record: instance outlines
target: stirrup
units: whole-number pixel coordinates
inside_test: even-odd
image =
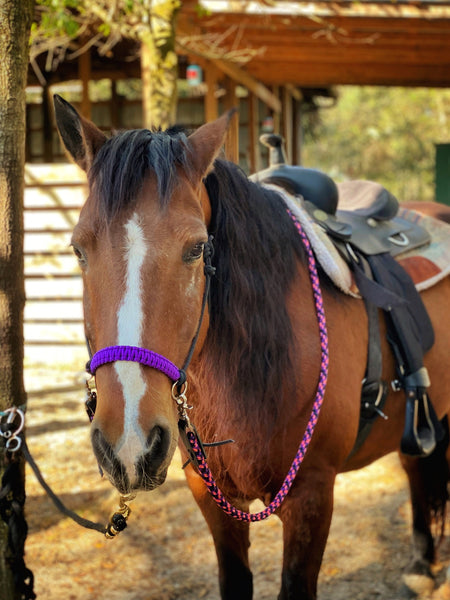
[[[426,393],[424,393],[420,396],[413,391],[409,391],[407,395],[405,421],[405,425],[401,442],[401,449],[402,453],[412,456],[424,457],[430,455],[436,447],[436,431],[433,421],[438,421],[434,411]]]

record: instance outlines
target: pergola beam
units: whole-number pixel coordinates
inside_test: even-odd
[[[281,112],[281,103],[278,97],[273,94],[268,88],[235,64],[221,59],[214,59],[210,61],[221,71],[236,82],[244,86],[270,108],[277,113]]]

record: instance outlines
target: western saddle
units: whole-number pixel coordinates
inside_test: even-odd
[[[397,379],[390,384],[396,391],[403,389],[406,396],[405,424],[401,444],[402,453],[416,456],[427,456],[432,452],[443,431],[427,393],[430,383],[427,371],[423,364],[423,355],[434,344],[434,334],[430,319],[412,280],[394,258],[430,242],[430,235],[425,229],[398,216],[399,201],[379,183],[357,180],[336,184],[331,178],[319,170],[286,164],[282,136],[266,133],[259,140],[269,148],[269,167],[251,176],[252,181],[280,186],[296,198],[312,219],[323,228],[351,269],[360,294],[365,302],[369,325],[369,343],[366,373],[362,383],[360,420],[358,435],[351,455],[357,451],[369,434],[374,421],[379,416],[386,418],[382,411],[388,388],[381,375],[382,369],[378,309],[383,309],[387,325],[388,339],[396,361]]]

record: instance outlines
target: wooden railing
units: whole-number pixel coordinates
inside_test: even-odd
[[[36,361],[45,352],[47,357],[50,349],[64,362],[64,351],[69,359],[76,346],[83,350],[84,340],[82,310],[82,290],[81,279],[77,263],[69,247],[71,234],[83,202],[85,181],[84,174],[73,165],[26,165],[25,190],[25,243],[24,247],[25,269],[26,302],[24,319],[25,339],[25,353]]]

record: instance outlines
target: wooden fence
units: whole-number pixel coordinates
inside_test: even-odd
[[[24,244],[26,300],[24,320],[25,346],[25,358],[31,362],[47,362],[52,359],[61,362],[72,362],[79,354],[82,361],[85,355],[82,310],[82,285],[78,266],[70,248],[70,238],[85,196],[85,175],[75,165],[63,164],[27,164],[25,171],[25,240]]]

